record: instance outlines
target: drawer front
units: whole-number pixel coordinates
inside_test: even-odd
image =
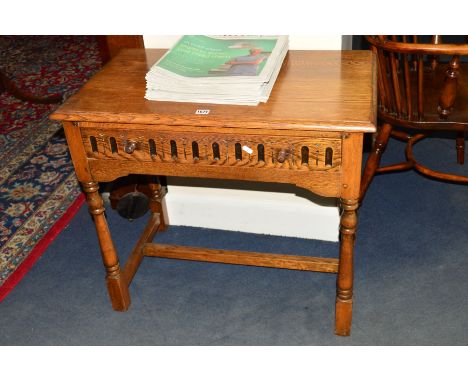
[[[341,146],[342,140],[339,134],[328,134],[318,133],[314,135],[301,137],[291,136],[270,136],[250,134],[186,132],[182,131],[159,131],[130,128],[124,131],[102,128],[87,127],[81,129],[82,140],[88,159],[102,159],[116,160],[193,165],[199,167],[236,167],[262,168],[301,171],[339,171],[341,164]]]

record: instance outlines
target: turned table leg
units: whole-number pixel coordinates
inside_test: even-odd
[[[356,211],[358,207],[358,199],[341,199],[342,211],[340,225],[340,247],[339,262],[337,282],[336,310],[335,333],[338,335],[348,336],[350,334],[352,315],[353,291],[353,256],[355,236],[357,221],[357,216]]]
[[[126,311],[130,304],[130,297],[126,280],[122,276],[120,268],[119,261],[110,233],[104,213],[105,210],[102,199],[98,192],[99,186],[97,182],[82,182],[83,189],[86,193],[89,210],[93,218],[95,225],[99,241],[103,262],[106,269],[106,282],[113,309],[119,311]]]

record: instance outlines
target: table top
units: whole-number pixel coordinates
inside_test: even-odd
[[[150,67],[164,54],[166,50],[146,49],[126,49],[113,59],[76,94],[69,98],[51,117],[55,120],[143,124],[226,127],[307,130],[374,132],[376,121],[376,65],[374,55],[369,51],[289,51],[268,101],[257,106],[216,105],[212,104],[151,101],[144,98],[146,84],[145,76]],[[210,109],[209,115],[195,115],[196,109]]]

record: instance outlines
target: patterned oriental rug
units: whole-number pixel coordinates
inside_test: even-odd
[[[0,93],[0,301],[9,293],[33,265],[43,252],[76,213],[84,200],[73,170],[64,134],[60,124],[48,119],[49,114],[59,106],[20,101],[7,92]],[[17,88],[38,96],[62,93],[64,100],[77,91],[102,66],[96,39],[91,36],[0,36],[0,67]]]

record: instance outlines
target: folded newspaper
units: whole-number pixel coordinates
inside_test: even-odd
[[[145,98],[149,100],[183,102],[246,105],[257,105],[261,102],[267,102],[288,50],[288,36],[210,36],[188,35],[182,37],[150,70],[146,76],[147,87]]]

